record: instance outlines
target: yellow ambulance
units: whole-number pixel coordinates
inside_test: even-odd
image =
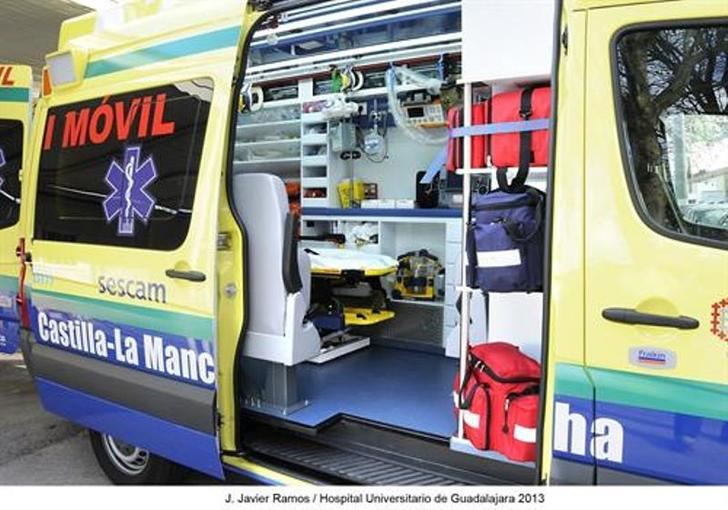
[[[18,262],[14,252],[19,236],[20,198],[20,177],[23,165],[24,149],[30,134],[32,95],[32,72],[29,66],[5,64],[0,63],[0,245],[2,249],[0,253],[0,352],[13,354],[19,348],[19,325],[15,304],[18,287]]]
[[[13,89],[0,85],[0,146],[6,151],[0,190],[0,346],[12,342],[13,320],[20,320],[22,350],[44,408],[88,428],[98,463],[115,483],[159,483],[173,478],[179,464],[221,479],[238,472],[266,484],[332,483],[410,485],[491,484],[728,483],[728,4],[711,0],[561,0],[554,2],[551,161],[541,186],[547,191],[545,291],[501,308],[513,328],[527,323],[539,331],[533,356],[542,363],[539,424],[521,439],[537,444],[534,462],[515,462],[499,454],[466,447],[451,398],[459,351],[442,340],[455,312],[457,261],[463,243],[459,209],[413,209],[415,174],[440,150],[429,143],[442,123],[443,97],[432,103],[431,83],[406,82],[401,97],[407,121],[394,124],[387,112],[385,76],[390,65],[407,66],[454,87],[461,70],[460,1],[223,1],[215,2],[128,2],[111,12],[89,14],[62,23],[57,51],[49,55],[31,134],[25,102],[8,111],[5,100],[26,99],[28,82],[12,67]],[[354,248],[369,255],[392,256],[426,247],[444,261],[442,302],[386,298],[396,313],[343,356],[320,358],[333,345],[310,319],[311,287],[322,245],[335,236],[355,239]],[[354,168],[380,189],[365,186],[372,208],[344,209],[336,204],[337,170]],[[19,195],[17,171],[23,136],[30,136]],[[331,121],[352,115],[351,104],[363,120],[356,126]],[[367,281],[366,271],[345,271],[342,280]],[[368,328],[376,310],[352,317]],[[296,199],[303,205],[300,227],[292,210]],[[536,315],[518,315],[537,297]],[[416,341],[436,331],[439,344]],[[417,127],[421,138],[403,136]],[[18,310],[7,311],[17,293]]]

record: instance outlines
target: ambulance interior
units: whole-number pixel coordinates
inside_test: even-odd
[[[487,64],[489,52],[481,35],[464,38],[465,31],[478,32],[478,26],[469,24],[461,9],[502,8],[507,3],[446,1],[330,2],[331,6],[294,10],[274,25],[265,25],[252,37],[236,130],[232,195],[246,231],[248,250],[248,319],[240,370],[244,422],[294,431],[309,439],[330,431],[329,439],[339,433],[370,427],[397,434],[401,446],[405,435],[441,446],[459,459],[499,462],[529,478],[533,462],[516,463],[495,452],[477,450],[458,438],[458,424],[453,401],[453,386],[460,360],[459,305],[461,276],[463,175],[445,170],[448,142],[448,109],[464,106],[465,65],[487,75],[503,72]],[[469,335],[472,346],[495,338],[513,343],[535,360],[541,361],[541,293],[476,293],[472,294]],[[548,48],[525,60],[510,80],[471,79],[474,102],[486,101],[492,93],[531,83],[548,84],[551,52]],[[547,0],[528,15],[536,18],[546,46],[550,46],[551,4]],[[471,178],[475,190],[491,189],[492,172],[487,168]],[[546,169],[533,167],[527,184],[546,190]]]

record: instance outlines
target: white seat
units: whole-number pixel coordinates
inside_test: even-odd
[[[289,214],[289,206],[284,182],[276,176],[268,174],[246,174],[233,176],[233,192],[236,209],[246,229],[247,271],[245,284],[247,288],[247,328],[243,349],[244,356],[291,366],[306,360],[318,354],[320,350],[320,337],[313,324],[304,319],[309,306],[311,270],[308,256],[297,248],[296,227],[293,216]]]

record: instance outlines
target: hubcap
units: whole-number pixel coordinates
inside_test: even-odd
[[[148,451],[116,439],[106,434],[102,434],[102,442],[108,457],[118,470],[128,475],[133,476],[139,475],[146,467],[149,461],[149,453]]]

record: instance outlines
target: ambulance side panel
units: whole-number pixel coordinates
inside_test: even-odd
[[[15,353],[19,346],[19,321],[15,303],[18,289],[18,272],[19,266],[15,251],[19,239],[20,182],[30,129],[32,100],[32,71],[30,67],[4,64],[0,63],[0,353]]]

